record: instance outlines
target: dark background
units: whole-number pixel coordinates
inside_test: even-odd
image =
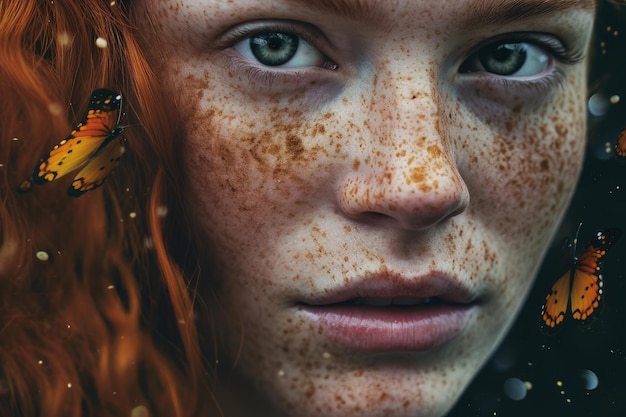
[[[602,116],[589,115],[589,144],[582,176],[571,206],[547,254],[528,299],[514,326],[500,347],[465,393],[449,417],[499,416],[504,417],[532,416],[539,417],[626,417],[626,161],[617,161],[611,149],[622,129],[626,128],[626,0],[606,0],[599,6],[600,17],[593,43],[590,72],[591,77],[590,94],[603,94],[608,111]],[[603,305],[595,321],[583,326],[568,319],[556,334],[548,335],[541,331],[540,320],[541,306],[553,283],[567,268],[571,260],[565,241],[574,239],[580,221],[579,251],[599,230],[617,226],[625,233],[607,255],[604,265],[604,290]],[[510,378],[529,383],[524,399],[514,401],[505,391],[505,381]],[[597,376],[598,386],[591,390],[589,375]],[[609,98],[615,95],[622,97],[619,102],[611,104]]]

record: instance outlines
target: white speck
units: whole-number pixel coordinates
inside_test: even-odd
[[[148,237],[144,238],[144,245],[146,249],[152,249],[154,245],[153,239],[151,237]]]
[[[17,141],[20,139],[17,137],[13,137],[12,139],[13,141]]]
[[[130,415],[132,417],[149,417],[150,415],[149,411],[148,410],[145,406],[141,405],[140,405],[133,408]]]
[[[43,363],[43,360],[39,360],[38,363],[40,365],[44,364]]]
[[[45,251],[38,251],[36,254],[37,259],[41,260],[39,261],[44,261],[44,262],[49,260],[49,254]]]
[[[103,49],[107,47],[108,46],[108,42],[104,38],[100,37],[98,37],[95,42],[96,46],[99,48]]]
[[[57,42],[62,46],[68,46],[72,43],[72,38],[70,34],[65,31],[64,31],[57,34]]]
[[[610,102],[611,104],[615,104],[619,103],[620,99],[620,96],[618,95],[614,95],[610,97]]]
[[[284,370],[281,369],[277,372],[278,376],[283,377],[285,376],[285,374]]]
[[[332,355],[328,352],[323,352],[322,357],[325,359],[331,359],[332,357]]]
[[[129,215],[130,218],[132,219],[136,218],[137,215],[136,212],[130,212]]]
[[[165,206],[158,206],[156,210],[156,213],[158,217],[162,218],[166,216],[168,212],[168,208]]]
[[[68,388],[72,388],[72,384],[70,383],[68,383],[67,386]]]
[[[113,285],[109,285],[108,284],[107,289],[111,290],[115,288],[115,286]]]

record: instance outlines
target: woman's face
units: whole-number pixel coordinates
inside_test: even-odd
[[[594,16],[594,2],[578,0],[458,0],[452,1],[312,0],[154,0],[139,6],[140,20],[153,34],[154,51],[165,56],[157,71],[176,94],[184,124],[179,140],[185,163],[184,181],[188,183],[190,217],[202,237],[201,246],[214,269],[205,277],[219,333],[225,338],[225,355],[236,361],[231,404],[224,400],[227,415],[316,416],[441,416],[448,410],[503,336],[528,292],[537,267],[575,186],[585,145],[586,50]]]

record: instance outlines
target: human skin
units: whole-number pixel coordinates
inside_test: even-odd
[[[219,380],[217,396],[227,416],[442,416],[447,412],[506,332],[525,298],[545,250],[576,185],[585,145],[586,52],[594,17],[594,3],[582,1],[526,2],[474,0],[420,1],[362,0],[363,8],[354,11],[355,0],[338,2],[270,1],[147,0],[135,5],[139,23],[152,35],[153,53],[165,56],[157,68],[169,90],[176,92],[184,128],[179,139],[186,170],[180,174],[187,184],[189,217],[200,235],[200,244],[210,266],[201,287],[225,347],[218,352],[219,366],[236,360],[235,371]],[[308,41],[311,49],[287,62],[288,68],[264,65],[249,51],[247,39],[261,32],[292,33]],[[493,44],[519,44],[529,52],[522,71],[498,76],[478,58]],[[324,321],[340,301],[369,298],[383,302],[399,297],[432,298],[427,304],[398,307],[348,306],[335,322]],[[344,2],[353,12],[343,14],[320,5]],[[375,316],[392,309],[398,320]]]

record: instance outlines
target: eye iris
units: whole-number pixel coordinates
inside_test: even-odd
[[[526,61],[527,57],[527,53],[523,45],[511,43],[512,44],[501,44],[486,48],[479,53],[479,60],[486,71],[499,75],[510,75],[515,73],[520,70]]]
[[[292,34],[277,32],[260,33],[250,38],[250,48],[256,59],[264,65],[273,66],[279,66],[284,64],[293,58],[297,51],[298,45],[298,37]]]

